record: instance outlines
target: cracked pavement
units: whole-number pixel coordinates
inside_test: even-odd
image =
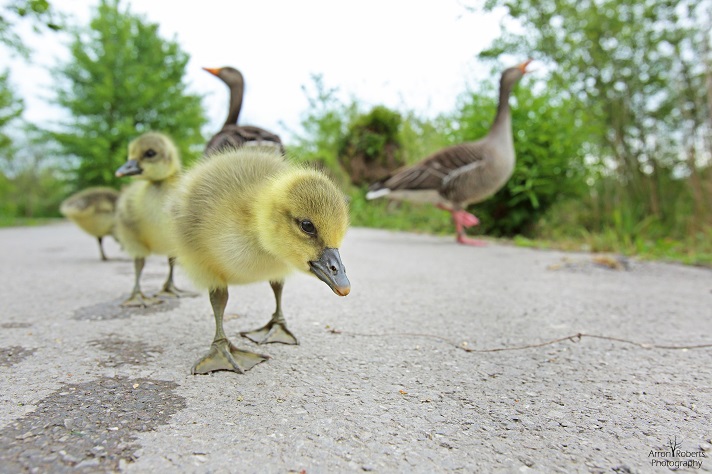
[[[283,304],[286,321],[302,344],[256,346],[238,333],[264,325],[275,308],[268,283],[231,288],[224,329],[235,344],[273,357],[243,375],[223,371],[205,376],[190,376],[191,365],[208,349],[215,330],[207,296],[170,301],[149,310],[119,308],[133,283],[133,264],[113,240],[105,243],[110,262],[100,262],[95,241],[69,223],[39,227],[0,229],[2,308],[0,321],[0,464],[3,472],[451,472],[665,472],[652,462],[674,437],[681,442],[682,461],[696,459],[702,466],[677,465],[682,472],[712,471],[712,348],[677,350],[648,348],[609,339],[583,338],[523,349],[493,352],[467,352],[462,348],[483,349],[531,345],[583,332],[657,345],[696,345],[712,343],[712,270],[632,260],[623,265],[602,265],[587,254],[517,248],[495,242],[481,249],[457,246],[451,238],[353,228],[340,251],[353,287],[350,296],[341,299],[314,277],[296,274],[285,285]],[[146,293],[158,291],[168,270],[165,257],[149,257],[141,284]],[[179,268],[177,286],[192,287]]]

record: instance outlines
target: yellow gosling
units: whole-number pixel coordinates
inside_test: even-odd
[[[173,281],[174,258],[172,252],[173,240],[169,228],[169,217],[165,208],[170,195],[176,190],[180,178],[181,164],[177,149],[169,137],[159,133],[152,132],[142,135],[130,143],[127,162],[116,171],[117,177],[132,176],[136,178],[121,194],[117,208],[116,236],[126,251],[134,258],[135,280],[133,291],[129,297],[122,305],[145,307],[161,303],[161,298],[144,296],[140,288],[140,278],[147,256],[151,254],[169,255],[169,273],[161,291],[156,296],[178,297],[197,295],[177,289]]]
[[[192,372],[202,374],[217,370],[230,370],[242,373],[268,358],[263,355],[241,350],[229,341],[223,330],[223,314],[228,298],[228,285],[270,281],[275,294],[276,310],[267,326],[242,334],[258,342],[298,343],[287,327],[281,310],[281,295],[284,278],[295,270],[312,273],[327,284],[337,295],[346,296],[351,290],[338,250],[348,228],[348,211],[344,196],[323,173],[289,164],[277,150],[244,147],[209,156],[186,174],[171,206],[173,230],[178,260],[196,284],[208,289],[216,326],[216,332],[210,351],[194,365]]]
[[[63,201],[60,206],[60,212],[87,233],[97,238],[100,251],[100,258],[104,261],[108,261],[103,248],[103,237],[113,234],[115,223],[115,213],[119,192],[111,188],[105,187],[91,187],[75,193]]]

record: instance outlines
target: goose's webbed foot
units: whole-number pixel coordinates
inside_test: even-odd
[[[458,234],[457,239],[456,239],[458,243],[465,245],[476,246],[482,247],[487,245],[487,243],[481,240],[473,239],[466,236],[464,234]]]

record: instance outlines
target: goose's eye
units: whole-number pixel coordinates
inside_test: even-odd
[[[144,154],[144,157],[149,158],[155,157],[157,153],[152,149],[148,149]]]
[[[307,234],[310,235],[316,235],[316,229],[314,225],[311,221],[307,220],[302,220],[299,224],[301,230]]]

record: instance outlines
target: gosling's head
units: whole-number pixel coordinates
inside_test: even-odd
[[[115,172],[117,177],[132,176],[153,181],[160,181],[165,179],[179,171],[181,166],[178,151],[170,138],[163,134],[155,132],[149,132],[138,137],[129,143],[128,161]]]
[[[258,202],[260,238],[266,249],[303,271],[312,273],[325,283],[338,295],[345,296],[350,292],[350,284],[338,251],[348,226],[348,210],[344,195],[325,175],[318,171],[302,169],[284,175],[274,180],[265,194],[264,199]]]

